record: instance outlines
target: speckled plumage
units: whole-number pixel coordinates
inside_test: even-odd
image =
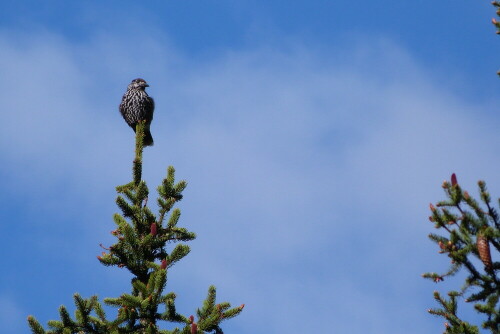
[[[135,132],[137,121],[146,120],[146,124],[144,140],[144,146],[153,146],[153,139],[150,130],[150,125],[153,118],[154,108],[154,100],[145,92],[145,88],[149,86],[144,79],[138,78],[133,80],[128,86],[126,93],[123,96],[119,108],[120,112],[127,123]]]

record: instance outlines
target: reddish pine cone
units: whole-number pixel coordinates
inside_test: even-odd
[[[458,185],[457,184],[457,178],[455,173],[454,172],[451,176],[451,182],[452,186]]]
[[[197,332],[197,325],[196,323],[192,323],[191,326],[191,334],[196,334]]]
[[[487,239],[484,235],[480,234],[477,237],[477,248],[479,255],[480,258],[484,265],[487,270],[491,270],[493,265],[491,255],[489,243]]]
[[[156,236],[157,234],[157,227],[156,223],[152,223],[150,227],[150,233],[152,236]]]

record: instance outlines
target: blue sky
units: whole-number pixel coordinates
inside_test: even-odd
[[[216,284],[220,299],[247,306],[241,316],[225,324],[226,333],[439,333],[443,322],[425,313],[433,305],[432,290],[448,291],[461,285],[459,278],[436,285],[419,277],[422,272],[445,270],[448,262],[426,238],[433,229],[428,220],[428,203],[442,199],[440,184],[454,171],[463,187],[476,194],[476,180],[485,179],[495,199],[500,193],[498,176],[499,105],[499,41],[490,22],[495,12],[488,1],[353,2],[349,1],[150,1],[146,4],[118,1],[78,3],[63,1],[0,2],[0,96],[3,103],[0,142],[2,188],[0,192],[0,230],[3,273],[0,278],[0,321],[6,333],[27,333],[26,316],[31,313],[44,322],[56,318],[59,304],[72,305],[72,294],[116,296],[129,289],[128,273],[98,264],[99,243],[112,243],[115,186],[129,181],[134,137],[116,109],[129,80],[144,76],[157,103],[152,131],[156,145],[145,152],[144,177],[153,191],[170,164],[176,166],[178,178],[190,182],[181,205],[181,224],[198,233],[190,255],[170,271],[167,289],[178,294],[178,309],[192,315],[203,299],[210,284]],[[473,321],[480,318],[463,306],[464,315]]]

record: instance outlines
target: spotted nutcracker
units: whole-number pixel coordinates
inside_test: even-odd
[[[136,126],[139,121],[144,121],[146,122],[143,146],[153,146],[153,139],[150,130],[150,125],[153,118],[154,108],[154,100],[146,93],[145,88],[149,86],[144,79],[138,78],[133,80],[128,86],[127,90],[123,96],[119,108],[120,112],[128,125],[136,132]]]

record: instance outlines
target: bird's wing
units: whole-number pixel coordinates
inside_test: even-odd
[[[150,107],[151,113],[152,114],[153,114],[155,106],[154,99],[152,97],[148,96],[147,101],[149,109],[148,107],[149,110]]]
[[[120,104],[119,105],[119,110],[122,115],[124,115],[125,111],[125,107],[124,102],[125,96],[123,96]]]

